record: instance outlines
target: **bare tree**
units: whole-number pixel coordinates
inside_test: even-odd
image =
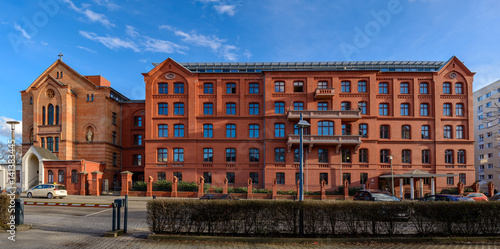
[[[0,163],[8,163],[9,159],[13,157],[8,157],[12,155],[12,148],[10,145],[10,144],[0,141]],[[22,154],[22,149],[21,145],[17,140],[16,143],[16,164],[21,164]]]

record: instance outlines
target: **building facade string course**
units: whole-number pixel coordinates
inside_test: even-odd
[[[74,160],[83,159],[100,163],[104,178],[115,184],[121,171],[133,171],[133,180],[142,180],[151,176],[156,180],[171,180],[175,175],[179,180],[193,182],[204,176],[205,182],[220,187],[226,177],[230,186],[244,187],[251,177],[255,188],[271,188],[275,179],[280,190],[296,189],[299,162],[298,147],[299,141],[298,130],[294,127],[301,114],[311,125],[304,133],[305,154],[304,158],[306,191],[319,191],[321,181],[325,180],[328,191],[338,188],[343,180],[348,180],[352,186],[364,186],[368,188],[388,188],[390,184],[382,175],[390,174],[391,166],[389,155],[394,155],[392,163],[396,175],[417,169],[434,174],[452,174],[448,177],[436,178],[436,189],[454,187],[460,180],[467,186],[474,182],[473,135],[472,88],[473,74],[455,56],[448,61],[338,62],[204,63],[178,63],[169,58],[144,75],[146,100],[130,100],[112,89],[109,82],[100,76],[81,76],[59,59],[48,69],[23,93],[23,131],[23,148],[26,152],[31,145],[50,149],[61,160]],[[47,137],[58,138],[58,150],[47,144]],[[430,181],[424,180],[424,192],[430,192]],[[44,161],[44,171],[48,171],[54,162]],[[409,178],[403,182],[405,192],[409,191]],[[48,122],[54,115],[58,115],[58,124]],[[64,172],[65,179],[70,179],[71,172]],[[48,111],[51,105],[60,111]],[[42,182],[50,180],[44,176]]]

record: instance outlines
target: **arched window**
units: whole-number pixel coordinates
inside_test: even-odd
[[[452,110],[452,105],[450,103],[447,103],[443,104],[443,115],[446,116],[451,116]]]
[[[448,125],[446,125],[444,126],[444,130],[443,134],[444,138],[449,139],[453,138],[452,137],[452,126]]]
[[[318,135],[334,135],[334,122],[328,121],[319,121],[318,124]]]
[[[180,103],[174,103],[174,115],[184,115],[184,103],[178,102]]]
[[[408,83],[404,82],[406,83],[401,83],[400,86],[400,93],[403,94],[409,94],[409,83]]]
[[[42,125],[45,125],[46,121],[46,108],[44,105],[42,108]]]
[[[455,93],[458,94],[464,94],[463,85],[462,83],[456,83],[455,86]]]
[[[466,156],[465,154],[465,150],[458,150],[457,153],[457,163],[461,164],[465,164],[465,160]]]
[[[386,103],[383,103],[379,104],[379,115],[382,116],[388,116],[389,114],[389,105]]]
[[[53,125],[54,123],[54,106],[51,104],[49,104],[48,109],[48,125]]]
[[[71,173],[71,183],[78,183],[78,174],[77,170],[72,170]]]
[[[56,118],[56,125],[60,124],[59,123],[60,118],[59,114],[60,116],[59,111],[59,106],[56,106],[55,116]]]
[[[420,94],[429,94],[429,90],[428,83],[420,83]]]
[[[350,82],[346,81],[342,81],[344,82],[341,82],[341,92],[351,92],[350,87]]]
[[[358,107],[361,112],[361,114],[367,114],[367,102],[359,102],[358,105]]]
[[[58,173],[58,183],[64,183],[64,181],[65,175],[64,170],[59,170]]]
[[[456,116],[464,116],[464,105],[461,103],[457,103],[455,108],[456,112]]]
[[[234,148],[227,148],[226,151],[226,162],[235,162],[236,160],[236,149]]]
[[[401,116],[409,116],[410,114],[409,115],[410,110],[409,105],[408,103],[402,103],[400,107],[401,111],[400,112]]]
[[[213,149],[211,148],[204,148],[203,151],[203,162],[213,162]]]
[[[48,183],[53,183],[54,181],[54,177],[53,172],[52,170],[48,170],[48,174],[47,172],[48,178]]]
[[[304,103],[302,102],[294,102],[293,104],[294,110],[304,110]]]
[[[379,83],[379,94],[388,94],[388,83]]]
[[[285,113],[284,109],[285,111],[285,103],[283,102],[275,102],[275,114],[283,114]]]
[[[347,111],[351,110],[351,103],[349,102],[342,102],[341,105],[341,110],[343,111]]]
[[[443,82],[443,94],[451,94],[451,83],[449,83],[445,82],[444,84]]]
[[[158,150],[157,148],[157,153],[158,157],[157,158],[157,162],[167,162],[168,160],[168,150],[164,148],[159,148]]]
[[[429,116],[429,104],[425,103],[424,103],[420,105],[420,116]]]
[[[403,125],[401,129],[402,139],[411,139],[411,129],[410,125]]]
[[[158,106],[158,115],[168,115],[168,103],[159,103]]]

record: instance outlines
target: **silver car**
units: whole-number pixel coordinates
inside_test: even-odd
[[[67,192],[65,186],[60,184],[41,184],[43,185],[39,185],[32,188],[27,191],[27,196],[28,198],[37,197],[46,197],[49,199],[51,199],[55,197],[63,198],[67,196]]]

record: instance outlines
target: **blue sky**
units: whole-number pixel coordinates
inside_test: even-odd
[[[5,120],[11,119],[22,120],[22,110],[19,91],[26,89],[39,75],[57,59],[60,52],[64,54],[63,60],[83,75],[101,75],[110,80],[113,87],[131,99],[144,99],[144,85],[141,73],[149,71],[152,67],[151,62],[160,62],[170,57],[179,62],[234,61],[301,61],[428,60],[446,61],[455,54],[475,74],[474,91],[500,78],[500,50],[499,45],[500,1],[432,0],[351,1],[312,0],[308,1],[284,0],[265,1],[221,0],[152,1],[122,0],[41,0],[36,1],[2,1],[0,11],[0,44],[2,59],[0,63],[0,97],[0,139],[8,135],[9,130],[5,125]]]

